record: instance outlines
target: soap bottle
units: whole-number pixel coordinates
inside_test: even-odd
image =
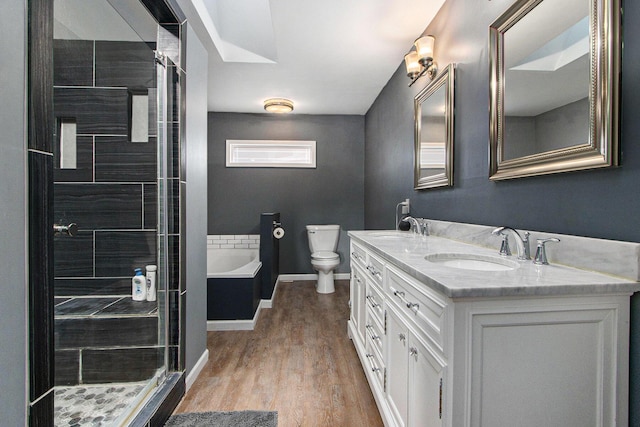
[[[148,265],[145,267],[146,271],[146,287],[147,285],[146,300],[149,301],[156,301],[156,283],[157,265]]]
[[[132,279],[132,299],[136,301],[143,301],[146,299],[147,289],[146,279],[142,272],[142,268],[135,268],[135,274]]]

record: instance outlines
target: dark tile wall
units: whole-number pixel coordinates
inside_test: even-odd
[[[154,112],[156,78],[153,45],[142,42],[122,42],[71,40],[54,40],[54,109],[56,118],[71,118],[76,120],[78,139],[78,169],[59,169],[58,156],[54,159],[54,220],[64,223],[77,223],[80,231],[75,238],[56,237],[55,277],[56,295],[76,296],[81,295],[102,294],[101,285],[120,281],[121,285],[108,288],[119,295],[131,293],[125,283],[134,273],[134,268],[142,268],[147,264],[156,264],[157,203],[153,199],[157,194],[157,140],[152,136],[147,143],[133,143],[128,140],[128,112],[129,90],[145,88],[150,92],[150,110]],[[155,117],[149,117],[149,129],[156,129]]]
[[[158,263],[158,162],[156,99],[157,73],[153,43],[73,40],[54,40],[54,109],[56,118],[73,119],[77,124],[77,169],[59,169],[58,143],[54,143],[53,173],[54,179],[54,220],[63,224],[78,223],[79,231],[76,237],[56,236],[55,241],[55,296],[73,298],[64,302],[59,298],[55,313],[56,384],[68,384],[142,380],[151,377],[164,360],[158,343],[163,341],[159,334],[163,329],[158,319],[157,303],[141,303],[130,300],[133,269]],[[171,354],[179,354],[180,224],[180,169],[179,108],[174,105],[180,101],[180,80],[175,66],[171,65],[168,86],[170,108],[167,121],[169,149],[168,192],[169,312]],[[149,92],[149,141],[145,143],[129,141],[129,94],[130,90]],[[179,369],[178,357],[171,357],[171,369]]]
[[[49,208],[53,199],[52,183],[53,177],[53,133],[54,123],[52,111],[53,83],[52,72],[53,2],[44,0],[30,0],[28,10],[28,79],[27,83],[28,99],[28,150],[27,155],[28,181],[28,207],[29,211],[28,228],[28,264],[29,350],[28,354],[29,368],[29,407],[27,413],[30,426],[53,426],[53,388],[54,384],[53,347],[53,290],[52,282],[53,260],[51,255],[53,218]],[[23,185],[20,183],[8,183],[7,185]]]

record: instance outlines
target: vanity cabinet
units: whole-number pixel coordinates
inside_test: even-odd
[[[522,267],[516,292],[499,291],[487,280],[481,293],[465,283],[443,290],[426,269],[418,275],[415,267],[407,262],[397,262],[398,256],[352,236],[351,249],[351,313],[348,330],[364,369],[385,426],[414,427],[457,427],[504,426],[537,427],[544,425],[575,426],[628,426],[629,291],[607,283],[594,293],[554,292],[548,288],[528,289],[522,276],[528,267]],[[555,282],[536,270],[536,283]],[[469,277],[464,272],[449,275],[455,281]]]
[[[389,305],[387,309],[387,330],[388,334],[387,373],[388,378],[387,382],[386,399],[394,418],[395,424],[399,426],[442,426],[442,402],[443,375],[446,364],[441,356],[426,344],[419,334],[410,329],[407,324],[393,306]]]

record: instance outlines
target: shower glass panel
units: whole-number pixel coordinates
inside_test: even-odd
[[[54,164],[54,222],[64,231],[56,234],[54,245],[55,333],[55,426],[86,425],[124,425],[166,375],[168,363],[166,286],[168,273],[166,222],[168,208],[166,184],[166,132],[160,132],[169,102],[160,98],[167,90],[157,90],[160,71],[156,69],[156,43],[158,24],[142,5],[134,1],[108,0],[54,0],[54,115],[58,123]],[[132,279],[136,268],[144,269],[157,265],[157,298],[132,300]]]

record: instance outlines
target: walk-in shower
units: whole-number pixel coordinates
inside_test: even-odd
[[[57,231],[54,241],[54,259],[55,425],[125,425],[154,389],[176,365],[177,317],[169,315],[180,303],[179,291],[173,291],[179,282],[179,182],[178,177],[179,145],[179,78],[170,56],[162,53],[157,41],[162,29],[142,5],[134,1],[100,0],[88,2],[80,0],[54,0],[54,115],[56,123],[54,145],[54,194],[53,213]],[[157,265],[157,299],[146,301],[133,301],[131,281],[135,268]]]

